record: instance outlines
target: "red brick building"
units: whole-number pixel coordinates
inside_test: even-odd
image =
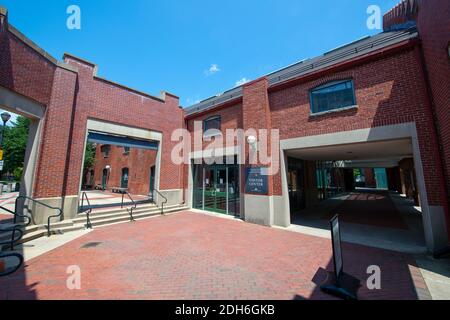
[[[153,190],[156,170],[156,161],[157,151],[111,145],[105,145],[97,144],[95,155],[95,163],[93,167],[89,168],[85,168],[86,173],[83,190],[89,190],[96,189],[114,191],[122,189],[127,190],[130,194],[139,195],[147,195]]]
[[[294,202],[307,206],[316,201],[318,189],[317,174],[318,166],[342,169],[342,182],[350,167],[388,167],[388,176],[397,181],[389,183],[391,189],[398,190],[401,172],[399,163],[406,160],[414,164],[415,185],[422,209],[424,232],[429,250],[436,251],[448,246],[450,223],[448,205],[450,182],[450,132],[449,119],[450,57],[449,40],[450,2],[435,0],[410,0],[402,3],[385,15],[383,32],[330,51],[321,56],[300,62],[208,99],[182,110],[177,97],[168,93],[155,97],[98,77],[96,65],[67,53],[62,62],[51,57],[9,24],[6,10],[2,9],[0,25],[0,104],[17,113],[33,118],[22,193],[63,208],[66,219],[76,215],[82,181],[81,174],[85,145],[93,134],[124,138],[119,144],[148,142],[158,146],[155,157],[155,188],[166,195],[171,203],[186,203],[192,207],[238,215],[247,221],[268,225],[288,226],[291,222],[291,209]],[[250,163],[249,149],[259,150],[265,141],[253,142],[253,138],[269,128],[279,130],[279,142],[272,137],[267,140],[271,157],[280,156],[280,165],[274,175],[265,175],[267,163]],[[198,147],[193,141],[188,164],[180,165],[171,160],[171,152],[178,142],[170,140],[173,130],[183,128],[205,139]],[[227,133],[226,129],[255,130],[234,139],[233,143],[204,154],[203,148]],[[225,158],[246,160],[241,164],[216,164]],[[41,223],[48,214],[35,208],[36,223]],[[203,133],[203,129],[215,129],[221,132]],[[219,160],[215,164],[206,163],[205,159]],[[196,130],[195,121],[202,123]],[[148,189],[147,183],[140,191]]]

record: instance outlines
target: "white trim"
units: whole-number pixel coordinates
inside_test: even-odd
[[[280,140],[280,149],[285,150],[313,147],[332,146],[342,144],[352,144],[360,142],[367,142],[408,138],[412,137],[416,130],[415,123],[411,122],[396,125],[392,125],[348,131],[339,132],[327,134],[302,137],[287,139]]]
[[[45,114],[45,107],[41,104],[1,86],[0,87],[0,108],[5,109],[14,113],[33,119],[42,119]]]
[[[34,188],[37,175],[37,166],[40,154],[43,129],[43,121],[40,121],[45,118],[46,110],[45,106],[31,99],[17,93],[4,87],[0,86],[0,108],[24,116],[30,120],[30,125],[24,158],[24,168],[20,186],[19,194],[33,197]],[[21,199],[18,203],[17,211],[21,212],[27,200]]]
[[[36,200],[40,201],[55,200],[60,200],[63,198],[61,197],[50,197],[46,198],[37,198]],[[74,198],[79,196],[76,195],[67,195],[69,196],[64,196],[64,198]]]
[[[329,110],[312,113],[311,111],[309,117],[321,116],[322,115],[339,112],[349,110],[355,109],[356,110],[359,108],[358,105],[352,105],[350,106],[342,107]]]
[[[233,146],[231,147],[222,148],[210,149],[202,150],[191,152],[189,154],[189,159],[199,159],[215,157],[218,158],[218,157],[231,156],[238,155],[240,150],[239,146]]]
[[[150,130],[138,128],[133,127],[120,124],[117,124],[99,120],[91,119],[87,119],[87,130],[97,131],[111,134],[115,134],[130,137],[142,139],[147,140],[162,141],[162,133]]]

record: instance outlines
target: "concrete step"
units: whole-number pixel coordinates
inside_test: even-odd
[[[33,225],[29,226],[20,228],[25,236],[26,233],[27,234],[37,231],[40,229],[40,226],[36,225]],[[6,241],[10,240],[12,236],[12,232],[1,232],[0,235],[0,242]],[[11,226],[12,228],[12,225]]]
[[[100,213],[98,212],[90,214],[90,220],[93,221],[100,219],[118,217],[122,215],[129,215],[129,212],[125,208],[121,210],[104,210]],[[147,206],[139,207],[133,210],[133,215],[140,213],[151,211],[155,211],[159,212],[162,210],[154,205],[152,206]],[[76,223],[86,222],[86,213],[82,213],[77,216],[79,217],[72,220]],[[164,211],[169,210],[173,208],[180,206],[178,205],[174,205],[170,206],[164,207]]]
[[[73,224],[72,226],[68,226],[54,229],[52,227],[51,233],[52,235],[59,234],[63,234],[68,232],[81,230],[85,229],[85,226],[82,224]]]
[[[92,227],[100,226],[105,225],[122,222],[130,221],[130,216],[128,212],[127,213],[119,214],[104,215],[96,218],[95,220],[91,218]],[[162,214],[159,208],[155,209],[149,210],[142,210],[133,212],[133,216],[135,220],[136,220],[152,216],[156,216]],[[178,205],[173,205],[175,206],[170,206],[164,209],[164,213],[170,213],[187,209],[187,207]],[[84,219],[82,223],[85,224],[86,220]]]
[[[130,208],[133,206],[127,206],[123,208],[119,207],[105,208],[99,209],[95,209],[91,212],[90,216],[100,215],[104,214],[115,213],[126,212],[126,208]],[[137,206],[137,209],[140,209],[157,208],[156,204],[151,203],[149,204],[141,204]],[[79,215],[83,215],[86,213],[85,212],[79,214]]]
[[[37,231],[30,232],[24,235],[19,241],[15,242],[14,246],[15,245],[22,244],[47,235],[47,231],[45,230],[35,230]],[[0,248],[3,250],[9,250],[10,246],[8,245],[4,245]]]
[[[69,220],[64,220],[66,221],[55,222],[51,222],[50,227],[50,229],[54,229],[68,227],[73,225],[74,223],[73,221]],[[43,224],[45,225],[39,225],[38,228],[40,230],[47,230],[47,224]]]

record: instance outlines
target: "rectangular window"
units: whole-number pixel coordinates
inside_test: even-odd
[[[324,112],[331,110],[343,108],[356,105],[356,101],[354,92],[353,81],[351,80],[346,80],[342,81],[335,81],[328,83],[324,85],[311,90],[310,95],[311,113],[315,113]]]
[[[101,147],[101,151],[104,157],[104,158],[108,158],[109,156],[110,149],[110,145],[104,145],[102,146]]]
[[[211,117],[203,121],[203,132],[206,132],[207,130],[214,129],[220,130],[221,128],[221,117],[219,116],[213,116],[215,117]]]
[[[130,147],[124,146],[124,152],[122,152],[126,155],[128,155],[130,152]]]

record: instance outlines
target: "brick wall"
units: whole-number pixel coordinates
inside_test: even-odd
[[[450,197],[450,95],[450,59],[447,52],[447,49],[450,42],[450,1],[434,0],[420,0],[417,21],[417,25],[422,45],[422,49],[432,97],[437,130],[439,135],[439,142],[441,154],[441,158],[444,168],[447,197]]]
[[[45,117],[43,120],[43,131],[41,137],[36,177],[34,183],[34,198],[41,198],[58,197],[64,194],[70,180],[66,174],[68,156],[71,144],[70,139],[71,118],[74,107],[75,94],[77,83],[77,77],[76,73],[60,68],[56,68],[55,74],[50,102],[47,106]]]
[[[179,106],[177,97],[166,93],[164,101],[159,99],[130,90],[116,84],[94,77],[95,66],[71,56],[66,56],[65,61],[79,68],[79,85],[74,116],[71,144],[67,195],[78,194],[85,139],[87,119],[90,118],[163,133],[162,134],[160,185],[159,190],[182,189],[182,167],[174,164],[171,160],[171,151],[176,142],[171,142],[172,131],[182,126],[183,120],[183,113]]]
[[[122,171],[123,168],[129,168],[128,185],[128,190],[131,194],[144,195],[148,194],[150,190],[150,170],[153,165],[155,167],[157,151],[155,150],[151,150],[131,148],[128,154],[124,153],[124,148],[120,146],[115,146],[111,145],[108,157],[105,157],[101,151],[102,145],[98,144],[96,148],[95,160],[95,164],[93,168],[94,172],[94,186],[98,185],[102,185],[103,170],[109,165],[111,169],[108,174],[107,189],[116,188],[121,187]]]
[[[187,120],[187,130],[191,131],[192,137],[194,133],[195,134],[202,136],[203,121],[208,118],[215,116],[221,116],[221,130],[223,138],[225,139],[226,129],[235,129],[242,128],[242,103],[238,102],[229,106],[228,107],[210,111],[194,117]],[[194,128],[194,121],[198,121],[200,124],[199,130],[195,131]],[[202,146],[204,148],[212,142],[203,141]],[[193,138],[191,143],[191,151],[195,151]]]
[[[6,28],[3,28],[0,32],[0,85],[32,99],[44,105],[48,105],[50,101],[54,75],[56,67],[46,59],[37,53],[30,47],[24,43]]]
[[[65,58],[66,62],[78,68],[78,73],[56,66],[55,61],[47,57],[18,32],[9,31],[7,21],[3,15],[0,31],[0,85],[39,102],[46,107],[46,113],[42,124],[43,128],[41,137],[33,195],[37,198],[59,197],[63,195],[77,195],[79,190],[83,159],[87,120],[90,118],[158,132],[162,133],[161,167],[159,188],[162,190],[183,188],[182,167],[172,163],[170,155],[175,143],[171,142],[172,131],[183,126],[183,111],[179,107],[179,98],[167,93],[161,98],[156,98],[96,77],[94,77],[96,65],[69,56]]]
[[[414,21],[416,18],[418,10],[418,0],[403,0],[393,8],[386,13],[383,17],[383,29],[388,30],[398,25],[404,24],[410,21]]]
[[[268,85],[268,80],[264,77],[245,84],[243,88],[243,130],[254,129],[257,131],[258,142],[260,138],[260,129],[264,129],[271,130],[272,126],[270,104],[269,106]],[[274,179],[274,175],[269,175],[268,180],[268,196],[275,194],[280,195],[281,193],[281,179]],[[260,160],[258,158],[258,164],[250,164],[249,153],[248,147],[246,150],[246,166],[269,166],[266,164],[259,164]],[[268,131],[267,140],[267,155],[270,156],[271,144],[270,134]],[[261,143],[259,141],[258,152],[261,150]],[[243,170],[241,174],[246,174]],[[279,173],[276,177],[280,177]],[[242,190],[246,190],[244,186]]]
[[[268,89],[268,103],[270,110],[270,121],[267,120],[265,108],[264,81],[260,80],[246,85],[244,89],[242,124],[245,129],[253,126],[257,129],[266,126],[279,129],[281,139],[316,135],[411,122],[415,122],[418,129],[418,137],[423,165],[425,173],[425,181],[430,205],[443,205],[444,200],[439,179],[435,178],[441,169],[436,160],[439,156],[430,103],[421,62],[421,54],[418,46],[406,46],[400,51],[392,52],[369,62],[359,63],[338,72],[331,70],[314,78],[309,78],[305,81],[300,80],[295,84],[277,89]],[[339,79],[353,79],[358,108],[315,116],[310,115],[309,93],[310,89],[330,81]],[[281,195],[281,176],[278,174],[273,177],[273,194]],[[239,114],[235,114],[234,124],[239,124]],[[221,113],[227,112],[221,109]]]
[[[435,179],[436,174],[441,170],[435,159],[439,157],[436,138],[433,128],[433,121],[430,111],[430,106],[420,58],[420,49],[416,46],[367,63],[356,65],[348,70],[328,74],[269,94],[272,116],[272,127],[280,129],[281,139],[323,134],[411,122],[415,122],[418,129],[418,137],[425,174],[425,179],[430,205],[442,205],[443,201],[439,179]],[[309,90],[324,83],[339,79],[353,79],[358,108],[315,116],[310,116]]]

